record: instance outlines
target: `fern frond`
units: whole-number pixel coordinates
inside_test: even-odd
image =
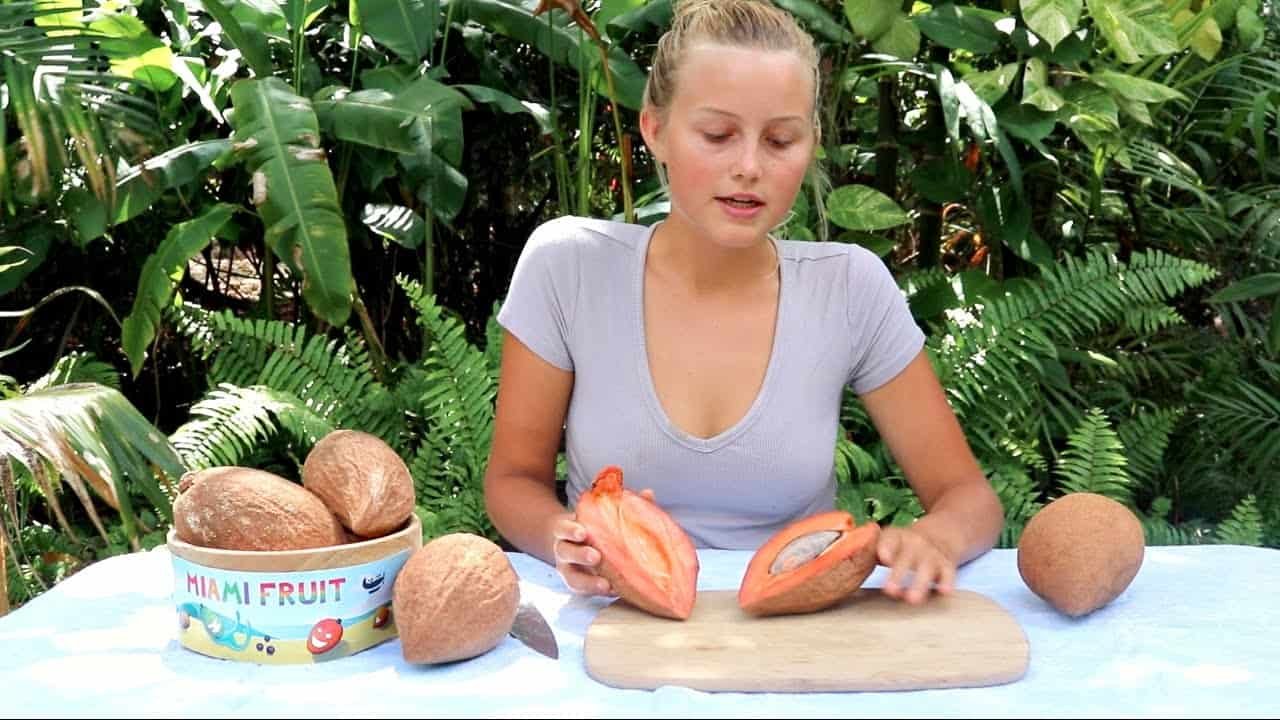
[[[1223,448],[1240,455],[1249,468],[1259,472],[1280,466],[1280,392],[1272,391],[1241,378],[1226,384],[1223,389],[1227,394],[1196,391],[1205,401],[1205,420],[1211,427],[1230,428],[1230,432],[1222,435]]]
[[[1185,407],[1157,408],[1152,411],[1140,411],[1133,417],[1119,424],[1116,429],[1124,448],[1127,463],[1126,468],[1135,485],[1143,485],[1153,479],[1162,468],[1164,454],[1174,428],[1185,412]]]
[[[189,305],[177,311],[176,329],[190,339],[193,350],[202,358],[212,360],[208,378],[212,385],[225,384],[240,387],[264,386],[296,397],[308,408],[335,427],[358,429],[379,437],[400,453],[403,449],[403,409],[389,389],[377,380],[367,349],[359,335],[347,329],[343,339],[332,339],[324,335],[310,335],[305,326],[276,321],[239,318],[229,311],[211,312]]]
[[[1039,493],[1034,479],[1020,466],[1010,463],[1002,463],[999,467],[989,474],[990,480],[1004,510],[1005,523],[997,542],[997,548],[1016,548],[1026,523],[1044,506],[1038,499]]]
[[[1107,418],[1099,408],[1090,408],[1081,424],[1067,438],[1068,447],[1059,459],[1055,469],[1063,493],[1087,492],[1101,494],[1128,505],[1132,504],[1131,480],[1126,470],[1127,461],[1124,452],[1124,447]]]
[[[1254,495],[1250,494],[1241,500],[1233,510],[1230,517],[1219,525],[1215,532],[1215,540],[1221,544],[1228,544],[1258,546],[1262,545],[1263,535],[1263,518]]]
[[[426,423],[425,441],[418,447],[410,464],[417,488],[418,502],[447,527],[460,527],[496,540],[498,536],[484,508],[483,477],[492,439],[497,383],[490,362],[484,353],[469,342],[464,324],[447,313],[417,282],[402,275],[396,278],[418,316],[418,322],[429,341],[427,352],[411,386],[423,389],[415,404]]]
[[[169,439],[190,469],[201,469],[217,466],[240,465],[258,448],[283,434],[302,454],[335,428],[322,416],[292,394],[264,386],[239,387],[221,383],[191,408],[189,420],[175,430]]]
[[[503,329],[497,321],[497,316],[501,306],[500,302],[495,301],[492,307],[490,315],[486,323],[485,342],[484,353],[492,375],[496,381],[500,372],[502,349]]]

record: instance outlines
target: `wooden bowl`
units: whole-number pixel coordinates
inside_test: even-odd
[[[348,544],[303,550],[273,551],[237,551],[200,547],[181,541],[171,529],[166,540],[174,571],[173,599],[177,614],[178,638],[183,647],[213,657],[263,664],[303,664],[323,662],[355,654],[397,636],[391,601],[395,578],[412,553],[423,545],[421,523],[414,514],[400,530],[382,537]]]

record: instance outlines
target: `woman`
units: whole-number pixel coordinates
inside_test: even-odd
[[[811,165],[819,135],[817,54],[810,36],[767,0],[696,0],[680,4],[656,51],[640,117],[641,132],[669,187],[670,216],[651,227],[575,217],[556,218],[535,230],[522,252],[498,320],[505,330],[494,440],[485,482],[487,508],[499,532],[516,547],[554,565],[574,592],[607,595],[612,589],[595,571],[601,558],[586,532],[555,494],[555,461],[563,430],[571,507],[603,466],[619,465],[631,488],[645,488],[700,546],[755,550],[772,534],[796,519],[835,507],[834,451],[843,388],[852,386],[927,512],[910,527],[884,528],[877,546],[878,561],[891,569],[882,591],[912,603],[952,590],[956,567],[991,549],[1003,525],[1002,508],[967,444],[923,349],[924,338],[887,268],[875,255],[854,244],[776,241],[769,232],[783,222]]]

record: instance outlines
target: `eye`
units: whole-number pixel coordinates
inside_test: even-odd
[[[795,141],[791,139],[770,138],[768,141],[771,145],[778,149],[785,149],[791,146]]]
[[[712,143],[720,143],[726,140],[731,136],[727,133],[709,133],[706,132],[702,133],[705,140]]]

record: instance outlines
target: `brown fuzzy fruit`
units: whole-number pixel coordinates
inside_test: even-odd
[[[306,549],[344,544],[347,538],[339,521],[320,499],[299,484],[269,472],[256,469],[232,466],[219,466],[185,474],[180,481],[181,492],[173,503],[174,524],[177,538],[194,545],[210,548],[257,551]]]
[[[616,466],[607,466],[598,473],[590,490],[582,494],[577,503],[576,519],[587,528],[588,542],[599,550],[602,558],[598,570],[599,575],[607,580],[621,599],[655,616],[684,620],[691,615],[696,602],[699,560],[691,539],[672,517],[652,500],[624,487],[622,469]]]
[[[352,430],[337,430],[328,434],[317,443],[308,454],[301,473],[302,484],[320,498],[354,534],[366,539],[384,536],[402,527],[413,511],[415,503],[413,479],[404,461],[386,442],[371,434]]]
[[[398,573],[393,588],[392,613],[396,620],[404,660],[417,664],[435,664],[467,659],[484,654],[498,645],[513,627],[520,597],[518,577],[508,558],[499,546],[484,537],[469,533],[452,533],[435,538],[413,553]]]
[[[1051,502],[1036,513],[1023,529],[1017,548],[1018,571],[1028,588],[1060,612],[1073,617],[1085,615],[1108,604],[1124,591],[1139,571],[1144,557],[1145,537],[1141,523],[1133,512],[1120,502],[1099,494],[1079,492],[1067,494]]]
[[[877,565],[877,542],[880,536],[880,526],[872,521],[859,526],[849,512],[837,510],[815,514],[796,521],[774,534],[752,557],[739,588],[738,601],[743,611],[756,616],[809,613],[830,607],[858,590]]]

